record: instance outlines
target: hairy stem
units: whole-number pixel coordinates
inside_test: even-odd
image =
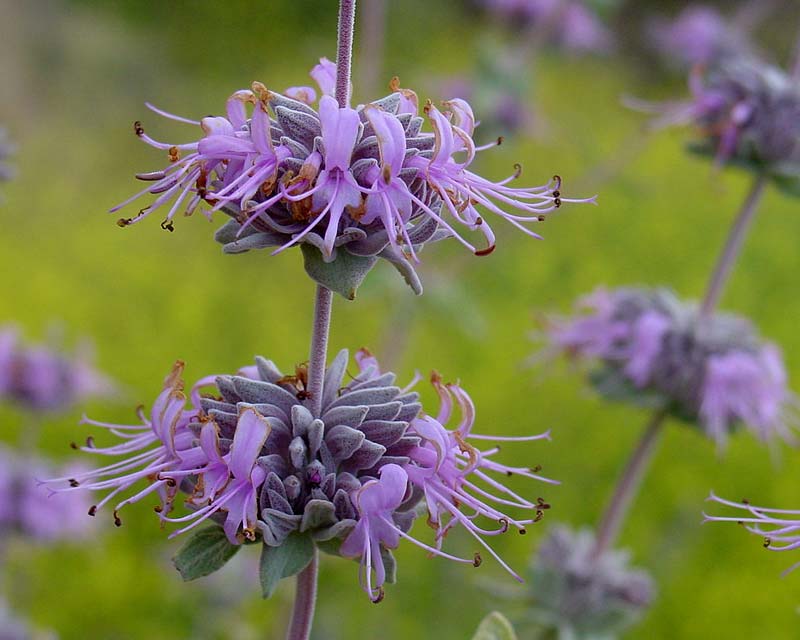
[[[314,417],[321,417],[322,401],[323,384],[325,372],[332,304],[332,291],[317,284],[308,371],[307,393],[310,411]]]
[[[353,38],[354,32],[356,0],[340,0],[338,30],[338,41],[336,65],[336,74],[335,97],[341,109],[349,106],[350,98],[351,69],[352,59]]]
[[[598,527],[594,552],[594,556],[598,557],[606,550],[613,546],[633,500],[640,486],[649,462],[652,457],[662,427],[666,417],[666,412],[660,411],[652,416],[645,429],[617,484],[613,495],[605,511]]]
[[[319,553],[315,546],[310,564],[298,574],[296,580],[296,593],[291,622],[286,636],[287,640],[308,640],[313,622],[317,591],[319,560]]]
[[[724,248],[717,261],[701,305],[701,314],[706,317],[713,312],[717,305],[728,279],[733,266],[740,252],[744,238],[756,212],[767,181],[766,176],[758,175],[755,179],[727,238]]]

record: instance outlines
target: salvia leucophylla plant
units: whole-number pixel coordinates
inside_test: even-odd
[[[41,484],[41,479],[61,473],[78,473],[84,469],[75,468],[58,471],[52,465],[37,457],[28,455],[22,452],[0,447],[0,533],[5,541],[16,536],[33,542],[75,541],[87,538],[92,532],[91,520],[84,516],[90,505],[88,494],[74,493],[52,496],[46,487]]]
[[[567,318],[551,318],[546,331],[549,344],[545,351],[562,353],[574,360],[588,364],[588,378],[596,390],[606,398],[669,412],[677,417],[699,425],[707,435],[723,446],[730,432],[741,424],[745,426],[766,443],[774,438],[795,441],[794,431],[800,422],[797,398],[787,386],[787,377],[779,347],[761,338],[747,319],[732,314],[717,313],[705,318],[697,304],[680,300],[668,289],[626,288],[611,290],[601,288],[579,300],[577,315]]]
[[[793,194],[800,193],[800,85],[796,79],[778,67],[767,64],[751,57],[733,57],[711,67],[705,72],[698,67],[691,72],[689,84],[691,98],[686,101],[659,106],[638,104],[644,108],[660,110],[663,114],[654,122],[654,126],[673,124],[692,124],[699,130],[700,138],[689,146],[694,151],[714,157],[718,166],[729,164],[743,167],[760,176],[766,176],[782,189]]]
[[[308,640],[316,601],[319,549],[359,560],[361,586],[376,603],[384,596],[383,584],[395,578],[391,551],[404,539],[437,556],[476,566],[487,552],[514,575],[486,540],[510,530],[521,531],[541,518],[549,505],[542,498],[525,499],[498,479],[510,473],[548,482],[534,469],[510,467],[494,460],[499,448],[478,448],[484,440],[539,440],[548,434],[504,438],[472,433],[476,409],[459,384],[444,384],[436,374],[430,378],[442,404],[436,414],[423,410],[414,391],[396,386],[394,374],[381,371],[376,360],[363,351],[357,356],[358,373],[346,378],[347,352],[343,351],[326,367],[333,292],[350,298],[380,255],[397,264],[417,291],[422,291],[411,266],[421,246],[442,236],[455,236],[475,254],[489,253],[496,242],[485,216],[499,216],[530,235],[537,235],[527,226],[564,203],[558,176],[542,187],[510,187],[520,172],[493,183],[470,170],[480,147],[472,140],[476,122],[468,103],[455,99],[438,108],[427,102],[420,117],[415,95],[394,82],[389,97],[351,108],[351,68],[355,0],[340,0],[336,65],[323,60],[312,72],[322,96],[309,87],[296,87],[279,94],[257,83],[228,99],[226,116],[200,120],[202,139],[179,146],[153,141],[138,122],[134,129],[143,140],[168,154],[169,164],[164,170],[138,176],[152,184],[139,195],[151,194],[155,199],[135,217],[120,221],[124,227],[168,205],[162,226],[172,230],[175,216],[206,208],[209,215],[220,209],[232,218],[216,235],[231,253],[257,248],[302,245],[308,273],[317,284],[308,362],[285,375],[265,359],[233,376],[208,376],[186,391],[179,361],[148,414],[141,412],[139,424],[125,425],[86,421],[118,439],[117,445],[97,446],[90,437],[82,450],[116,460],[94,471],[51,480],[48,487],[55,492],[90,490],[103,492],[89,514],[108,508],[119,526],[123,506],[152,496],[161,522],[175,527],[174,535],[194,530],[174,561],[186,580],[214,572],[244,544],[261,545],[260,575],[264,594],[270,595],[282,577],[297,575],[295,603],[287,639]],[[463,528],[475,540],[475,554],[463,558],[442,550],[446,534]],[[408,532],[416,511],[426,511],[433,538],[428,544]],[[456,231],[458,224],[484,236],[486,246],[479,249]],[[189,513],[174,512],[183,502]],[[432,132],[421,131],[427,119]]]
[[[374,602],[383,598],[383,583],[393,580],[395,564],[391,552],[403,538],[437,556],[477,566],[481,563],[480,551],[465,559],[442,551],[443,538],[453,529],[463,528],[514,577],[520,578],[494,551],[485,539],[514,529],[522,533],[550,507],[544,500],[526,501],[501,483],[504,476],[519,475],[550,483],[534,469],[510,467],[494,460],[498,448],[479,449],[485,440],[527,441],[548,438],[549,434],[515,438],[493,437],[472,433],[476,413],[470,397],[458,384],[444,384],[436,373],[430,378],[441,402],[436,416],[423,412],[416,392],[395,386],[395,374],[380,371],[376,360],[363,350],[356,355],[358,373],[347,381],[348,351],[341,351],[325,373],[319,418],[306,407],[305,369],[286,376],[270,361],[260,358],[234,376],[205,377],[185,396],[181,362],[171,372],[149,415],[141,414],[139,425],[118,425],[86,420],[120,438],[119,444],[98,448],[91,437],[81,450],[118,459],[107,466],[49,482],[57,494],[88,489],[106,493],[89,511],[92,516],[108,504],[118,526],[122,507],[154,494],[161,500],[155,509],[163,522],[178,525],[172,536],[187,532],[210,520],[221,524],[215,544],[228,549],[217,566],[203,566],[206,573],[221,566],[243,543],[262,541],[267,574],[261,573],[265,595],[270,595],[283,574],[270,572],[269,565],[292,553],[294,562],[308,561],[315,545],[326,551],[360,560],[360,584]],[[436,530],[432,546],[416,539],[408,533],[423,498],[428,524]],[[197,566],[179,555],[176,564],[186,577],[196,577]],[[185,516],[171,514],[181,492],[190,511]],[[505,513],[509,506],[524,513],[520,518]],[[488,528],[475,519],[479,516],[495,524]],[[200,393],[207,386],[213,393]]]
[[[597,553],[595,534],[589,529],[575,530],[565,525],[554,525],[549,531],[532,559],[525,615],[517,624],[518,629],[528,629],[532,635],[524,637],[553,638],[560,640],[591,640],[601,638],[614,638],[639,619],[650,605],[655,595],[655,585],[647,572],[630,567],[629,555],[626,551],[608,550]]]
[[[62,349],[43,344],[31,345],[22,341],[18,328],[12,325],[0,326],[0,401],[9,402],[34,413],[63,411],[93,396],[107,396],[113,394],[116,388],[112,380],[97,370],[92,361],[92,350],[88,342],[84,341],[71,354]]]
[[[226,115],[192,121],[153,109],[164,116],[201,127],[203,137],[198,141],[182,144],[161,143],[148,136],[140,122],[135,123],[135,133],[150,146],[167,152],[169,164],[164,170],[138,174],[136,178],[154,183],[112,211],[148,194],[156,197],[134,217],[119,219],[120,226],[132,224],[162,208],[167,209],[161,226],[172,231],[176,215],[190,215],[204,205],[207,216],[220,209],[232,218],[215,235],[228,254],[270,247],[276,253],[301,244],[308,274],[320,284],[352,298],[356,288],[380,257],[392,262],[417,294],[423,289],[413,267],[422,245],[453,236],[477,256],[493,252],[496,240],[488,219],[500,216],[525,233],[538,239],[531,227],[566,202],[591,202],[564,198],[559,175],[540,187],[516,187],[511,184],[521,176],[520,164],[508,178],[493,183],[470,169],[479,152],[498,145],[500,139],[480,146],[473,139],[477,123],[470,104],[460,98],[443,102],[441,110],[428,100],[420,113],[417,96],[393,79],[389,96],[354,108],[340,106],[334,97],[336,65],[323,58],[310,74],[319,85],[319,94],[311,87],[293,87],[280,94],[255,81],[250,89],[237,91],[227,100]],[[478,247],[456,230],[459,226],[483,235],[484,245]],[[341,281],[342,270],[350,276]],[[422,131],[427,122],[432,131]]]

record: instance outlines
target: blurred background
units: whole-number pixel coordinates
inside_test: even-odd
[[[534,486],[553,506],[545,520],[594,525],[647,416],[632,408],[605,404],[564,368],[531,369],[525,362],[538,347],[530,338],[542,311],[567,311],[575,298],[599,285],[667,284],[685,297],[698,297],[750,179],[736,170],[714,171],[707,160],[684,153],[690,131],[644,132],[646,117],[622,107],[621,95],[658,99],[686,95],[686,70],[651,47],[650,19],[676,16],[687,3],[641,0],[592,6],[609,37],[596,54],[525,39],[477,2],[435,0],[361,1],[372,22],[356,34],[355,100],[380,98],[393,74],[422,98],[445,99],[459,86],[489,113],[502,99],[475,82],[500,64],[524,115],[507,120],[487,116],[479,140],[506,133],[504,145],[481,156],[479,171],[496,180],[521,162],[527,184],[544,183],[554,172],[563,176],[565,195],[599,195],[599,207],[565,207],[541,226],[545,241],[535,241],[497,223],[498,248],[489,258],[474,258],[453,241],[423,255],[424,298],[416,300],[388,265],[379,265],[353,302],[335,300],[332,349],[366,347],[395,366],[402,379],[437,368],[447,379],[459,378],[477,403],[480,432],[522,434],[553,428],[553,442],[505,447],[506,461],[542,466],[562,487]],[[175,358],[187,361],[187,381],[212,372],[233,372],[261,353],[286,370],[307,359],[313,289],[296,251],[225,256],[212,238],[213,226],[200,216],[178,221],[170,234],[153,220],[121,230],[107,210],[139,190],[132,174],[159,168],[163,158],[134,137],[131,123],[141,119],[154,138],[180,142],[197,136],[191,127],[159,118],[144,108],[145,100],[190,119],[223,111],[227,95],[256,79],[273,89],[309,83],[307,72],[322,56],[335,57],[336,1],[251,2],[3,0],[0,24],[0,122],[16,145],[16,179],[0,185],[0,324],[15,323],[30,341],[44,341],[54,325],[71,341],[87,335],[95,342],[97,366],[119,383],[122,398],[90,401],[32,424],[30,414],[15,407],[0,407],[1,440],[18,447],[30,429],[40,428],[39,451],[61,463],[77,459],[68,442],[85,437],[80,413],[111,422],[131,421],[137,404],[152,402]],[[700,434],[676,422],[667,433],[620,541],[659,583],[656,605],[626,638],[794,638],[800,602],[800,573],[779,577],[794,558],[765,552],[757,540],[734,527],[699,524],[708,490],[769,505],[799,505],[798,452],[786,449],[777,463],[746,433],[734,438],[724,457]],[[53,630],[62,638],[282,638],[293,595],[292,580],[263,602],[257,584],[258,549],[246,548],[217,575],[184,585],[169,561],[182,541],[167,541],[147,500],[128,508],[120,529],[102,512],[89,539],[40,544],[21,534],[3,539],[2,591],[12,610],[42,630]],[[478,572],[432,558],[409,544],[398,549],[399,579],[378,607],[358,588],[356,563],[324,556],[315,638],[468,638],[482,616],[498,606],[488,585],[507,577],[489,560]],[[770,189],[722,305],[752,317],[765,336],[781,344],[796,388],[800,389],[800,300],[797,290],[800,213],[796,202]],[[766,57],[782,65],[790,59],[800,24],[800,6],[785,0],[753,19],[750,37]],[[496,547],[515,568],[524,568],[543,530],[538,524],[527,535],[496,538]],[[463,534],[449,538],[454,553],[470,553],[473,545]],[[719,2],[717,7],[729,16],[744,3]]]

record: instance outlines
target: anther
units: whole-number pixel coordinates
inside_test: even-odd
[[[383,587],[379,587],[378,590],[378,595],[373,601],[372,599],[373,604],[378,604],[384,599],[385,595],[385,591]]]
[[[763,547],[766,548],[768,548],[771,544],[771,539],[769,538],[765,538],[763,543]]]
[[[120,527],[122,524],[122,522],[119,516],[117,511],[115,510],[113,513],[114,523],[116,527]]]
[[[135,121],[133,127],[134,125],[134,131],[136,135],[140,137],[144,135],[144,130],[141,121]]]
[[[168,158],[171,163],[177,163],[180,159],[180,152],[177,146],[171,146],[168,150]]]
[[[538,473],[542,471],[542,466],[540,465],[535,465],[531,470],[532,473]]]
[[[539,222],[543,222],[546,220],[546,216],[544,215],[539,215],[537,218],[537,219]]]
[[[504,136],[498,136],[497,140],[497,144],[498,146],[504,143]]]
[[[558,208],[561,206],[561,199],[557,197],[556,197],[553,202],[555,207]]]
[[[97,511],[97,507],[96,505],[92,505],[89,509],[88,511],[88,515],[93,517],[95,516]]]
[[[117,220],[117,226],[121,227],[122,228],[126,227],[133,223],[131,218],[121,218]]]
[[[79,448],[76,442],[72,441],[69,446],[73,449],[76,450],[80,449]]]
[[[503,518],[502,518],[497,521],[501,525],[501,529],[504,534],[508,529],[509,525],[509,524],[507,519]]]
[[[68,481],[70,486],[74,488],[79,486],[79,482],[77,480],[73,479],[69,479]]]
[[[527,534],[527,529],[523,528],[521,528],[518,530],[520,535],[524,535]]]
[[[86,447],[91,448],[95,448],[95,444],[93,436],[88,436],[86,439]]]
[[[473,562],[473,566],[477,568],[477,567],[481,566],[482,562],[482,558],[480,554],[481,553],[476,552],[474,553]]]
[[[160,505],[155,505],[153,509],[155,513],[159,513],[159,514],[163,512],[163,507]]]
[[[171,220],[167,220],[165,219],[160,225],[163,230],[166,230],[170,232],[174,232],[174,225],[172,221]]]
[[[485,256],[490,254],[495,250],[496,246],[497,245],[493,244],[492,245],[484,249],[474,251],[474,255],[479,256]]]

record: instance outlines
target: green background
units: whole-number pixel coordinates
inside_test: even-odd
[[[200,216],[177,220],[174,234],[160,230],[157,217],[123,230],[106,210],[140,188],[132,174],[162,167],[163,157],[134,138],[131,123],[139,118],[156,139],[192,140],[193,128],[164,120],[144,109],[145,100],[189,118],[222,112],[227,95],[257,79],[273,89],[308,83],[307,72],[321,55],[335,56],[335,2],[70,3],[6,1],[0,26],[0,118],[18,144],[18,180],[0,186],[0,322],[18,322],[33,340],[58,321],[71,336],[90,335],[97,343],[99,365],[127,388],[123,403],[96,402],[45,422],[40,447],[54,457],[75,459],[67,444],[86,433],[77,423],[83,409],[98,419],[126,422],[138,403],[152,401],[175,358],[187,360],[187,379],[235,370],[262,353],[287,370],[306,359],[313,288],[303,272],[298,251],[224,256],[211,237],[215,226]],[[575,297],[599,285],[668,284],[687,297],[699,297],[730,222],[748,187],[748,176],[734,171],[714,172],[706,161],[684,154],[687,132],[642,133],[643,117],[620,106],[622,93],[659,97],[684,94],[682,79],[643,83],[649,74],[619,58],[596,60],[545,56],[537,61],[531,105],[539,123],[537,136],[510,137],[497,149],[481,154],[479,169],[487,177],[503,178],[521,161],[526,184],[539,184],[559,172],[567,195],[599,194],[599,206],[566,206],[540,226],[545,241],[533,241],[498,221],[498,249],[488,258],[472,258],[454,241],[426,249],[421,270],[427,296],[416,300],[388,266],[378,266],[354,302],[335,300],[332,350],[365,346],[393,361],[401,379],[436,368],[448,379],[458,378],[476,401],[480,432],[519,435],[553,428],[554,442],[505,447],[505,461],[541,465],[562,487],[514,485],[554,504],[551,513],[525,537],[508,534],[492,542],[513,566],[522,568],[549,521],[594,524],[647,416],[638,410],[604,404],[563,366],[533,370],[524,363],[537,347],[530,337],[538,315],[547,310],[567,311]],[[620,540],[658,580],[658,600],[629,638],[795,638],[800,574],[780,580],[780,572],[799,558],[763,551],[759,540],[733,526],[699,525],[707,491],[774,506],[800,506],[795,452],[785,448],[778,463],[746,433],[735,437],[724,456],[696,432],[676,423],[668,430]],[[123,527],[115,529],[109,513],[99,515],[95,540],[40,548],[19,539],[5,541],[4,591],[16,609],[65,638],[281,638],[291,604],[292,584],[288,580],[270,602],[260,600],[255,579],[257,549],[244,548],[234,563],[212,578],[184,585],[168,561],[181,542],[167,540],[148,501],[125,509]],[[324,557],[315,638],[465,638],[497,603],[481,584],[507,577],[488,559],[478,571],[428,557],[406,544],[398,550],[399,579],[377,607],[358,588],[356,563]],[[782,345],[791,377],[800,380],[800,299],[797,294],[800,223],[797,202],[769,190],[724,299],[724,307],[752,316],[765,335]],[[405,1],[391,4],[382,77],[401,76],[403,85],[438,100],[438,79],[471,67],[475,42],[486,36],[485,21],[465,4]],[[0,413],[3,441],[16,442],[27,426],[25,414],[4,408]],[[450,536],[451,551],[469,554],[474,545],[461,533]],[[359,90],[357,42],[355,99],[376,98]]]

